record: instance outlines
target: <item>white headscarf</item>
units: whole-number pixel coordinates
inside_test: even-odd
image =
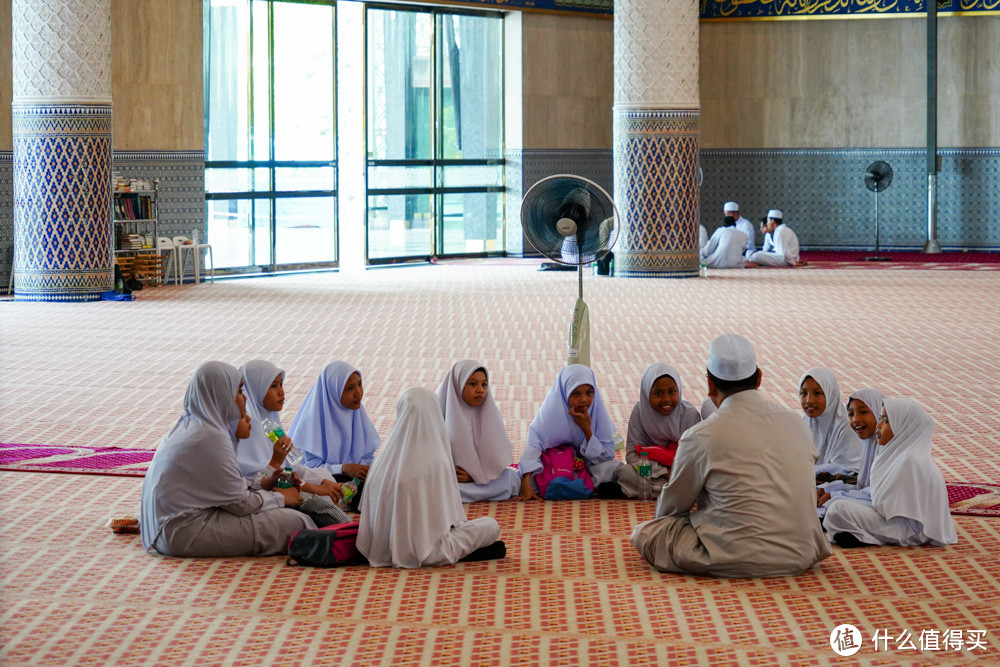
[[[528,443],[543,451],[567,442],[580,449],[584,444],[584,434],[572,419],[568,411],[568,398],[574,389],[582,385],[591,385],[594,389],[594,398],[589,410],[593,435],[606,446],[614,447],[612,439],[615,429],[596,384],[594,373],[589,367],[579,364],[573,364],[562,369],[539,409],[534,419],[529,426]]]
[[[244,392],[247,398],[246,409],[251,418],[251,435],[237,443],[237,457],[241,473],[246,477],[252,476],[268,467],[273,453],[273,443],[267,436],[261,424],[264,417],[281,426],[280,412],[267,410],[263,405],[263,400],[272,383],[279,374],[283,380],[286,372],[272,363],[264,360],[250,360],[239,369],[244,383]]]
[[[355,463],[365,465],[370,464],[381,442],[380,438],[363,405],[355,411],[343,406],[341,398],[349,377],[356,372],[361,375],[357,368],[343,361],[337,361],[327,365],[310,391],[295,417],[288,434],[299,449],[306,453],[308,465]]]
[[[373,566],[419,567],[451,528],[463,525],[467,519],[461,502],[444,421],[437,398],[431,390],[414,386],[402,393],[397,404],[397,419],[380,454],[369,470],[361,503],[361,517],[357,546]]]
[[[649,438],[640,444],[664,445],[668,442],[678,442],[683,432],[701,420],[700,411],[688,402],[681,400],[683,394],[679,372],[672,366],[661,363],[654,363],[647,367],[642,376],[639,399],[636,404],[632,414],[638,417],[638,425]],[[649,397],[654,383],[662,376],[668,376],[675,381],[678,391],[678,403],[668,416],[660,414],[650,405]],[[630,419],[630,432],[633,426]]]
[[[845,405],[842,401],[838,383],[833,373],[824,367],[814,367],[805,372],[801,377],[798,385],[800,389],[805,380],[810,377],[818,384],[823,391],[826,399],[826,408],[819,417],[814,418],[804,415],[804,420],[811,430],[818,453],[817,464],[834,463],[855,471],[859,470],[860,458],[860,442],[850,428]]]
[[[860,468],[857,480],[856,488],[861,489],[870,486],[870,476],[872,464],[879,450],[877,442],[877,432],[870,437],[862,441]],[[875,417],[876,421],[879,419],[885,397],[880,390],[873,388],[865,388],[854,391],[845,402],[845,409],[853,399],[857,399],[866,405]]]
[[[202,364],[195,371],[184,397],[184,412],[157,448],[142,484],[141,503],[141,534],[143,546],[148,549],[154,544],[164,523],[173,516],[190,511],[238,503],[245,499],[250,492],[238,468],[234,446],[236,442],[235,429],[241,415],[236,399],[241,376],[235,367],[221,362],[211,361]]]
[[[872,499],[873,507],[887,519],[902,517],[921,523],[922,533],[938,546],[955,543],[957,536],[949,508],[947,489],[942,475],[931,454],[934,421],[916,400],[908,398],[885,398],[883,405],[893,432],[893,436],[875,459],[871,475]]]
[[[479,407],[472,407],[462,399],[462,392],[471,375],[478,369],[486,370],[482,364],[473,360],[464,360],[455,364],[438,389],[437,395],[445,421],[454,464],[467,472],[476,484],[485,484],[497,478],[513,461],[513,445],[506,433],[500,411],[488,386],[485,400]]]

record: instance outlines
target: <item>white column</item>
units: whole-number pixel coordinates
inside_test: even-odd
[[[615,251],[615,274],[625,276],[690,277],[698,275],[698,211],[699,123],[700,107],[698,74],[699,60],[699,3],[695,0],[615,0],[614,147],[614,196],[622,218],[622,234]]]
[[[111,97],[111,23],[110,0],[12,0],[13,87],[14,255],[14,291],[16,300],[55,301],[93,301],[113,286],[111,215],[112,102]]]

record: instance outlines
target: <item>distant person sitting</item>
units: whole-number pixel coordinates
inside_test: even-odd
[[[735,220],[735,225],[737,229],[744,233],[747,237],[745,244],[744,256],[748,259],[756,251],[755,238],[755,231],[751,222],[740,214],[739,204],[734,201],[725,202],[724,209],[724,216],[732,216]]]
[[[793,230],[783,223],[783,215],[781,210],[773,209],[768,212],[766,229],[773,239],[773,250],[756,252],[751,255],[747,264],[748,267],[765,266],[795,266],[799,260],[799,241]]]
[[[746,234],[736,228],[736,219],[731,215],[727,215],[724,219],[723,226],[717,228],[701,251],[702,264],[710,268],[741,268],[745,266],[744,252],[746,245]]]

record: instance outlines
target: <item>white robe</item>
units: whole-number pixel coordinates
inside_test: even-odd
[[[744,258],[748,258],[756,251],[755,238],[755,229],[751,222],[744,217],[740,216],[736,221],[735,225],[737,229],[746,235],[744,254]]]
[[[622,461],[615,459],[614,426],[605,407],[592,370],[584,365],[574,364],[563,368],[547,395],[530,425],[526,444],[519,461],[519,469],[522,475],[538,472],[542,467],[540,459],[542,451],[564,444],[572,444],[582,455],[595,485],[615,480]],[[569,416],[568,398],[576,387],[590,384],[594,389],[594,397],[590,409],[592,437],[588,440],[584,440],[584,433]]]
[[[630,536],[633,546],[651,565],[663,571],[729,577],[775,576],[801,573],[832,554],[815,514],[815,490],[812,467],[816,454],[807,428],[795,414],[775,404],[764,401],[758,391],[750,390],[727,396],[715,415],[687,430],[680,442],[670,481],[661,492],[653,520],[637,525]]]
[[[886,398],[883,405],[894,435],[874,459],[871,475],[871,507],[850,499],[836,499],[828,507],[824,524],[831,542],[837,533],[847,532],[866,544],[889,544],[906,545],[929,544],[943,546],[957,542],[957,535],[950,512],[945,481],[931,454],[934,422],[918,402],[909,398],[896,399]]]
[[[317,527],[307,515],[285,507],[282,495],[273,491],[250,490],[238,467],[235,449],[235,427],[241,415],[235,399],[241,378],[237,369],[221,362],[206,362],[196,369],[184,397],[184,413],[157,448],[142,484],[140,529],[143,546],[169,556],[206,557],[269,555],[285,552],[289,538],[298,530]]]
[[[765,266],[794,266],[798,263],[800,254],[798,238],[794,231],[785,224],[779,224],[772,233],[773,251],[759,251],[752,254],[748,259],[753,262]]]
[[[706,227],[700,223],[699,228],[699,249],[704,248],[708,240],[708,235]]]
[[[708,242],[701,250],[702,263],[709,268],[743,268],[745,264],[744,250],[746,245],[746,234],[735,227],[728,227],[724,226],[715,230]]]
[[[472,477],[473,482],[459,483],[460,494],[463,502],[506,500],[517,494],[520,486],[520,475],[512,468],[514,447],[506,433],[501,414],[488,385],[484,402],[479,407],[469,406],[462,397],[463,389],[473,373],[484,366],[475,360],[464,360],[455,364],[438,389],[437,395],[445,421],[454,465],[462,469]]]
[[[468,521],[461,502],[444,421],[436,395],[427,388],[414,387],[402,392],[397,405],[397,418],[382,450],[370,468],[360,506],[361,516],[357,545],[371,565],[411,568],[452,564],[479,548],[490,545],[500,537],[499,524],[489,516]]]
[[[626,464],[618,469],[618,481],[624,493],[630,497],[638,497],[640,477],[636,469],[642,456],[636,452],[636,445],[648,446],[653,445],[665,446],[671,442],[677,443],[687,429],[701,421],[701,416],[697,408],[682,399],[683,391],[679,372],[674,367],[661,363],[654,363],[647,367],[641,379],[639,399],[634,406],[629,419],[625,453]],[[665,375],[675,380],[678,390],[678,403],[668,416],[656,412],[650,404],[649,397],[656,380]],[[651,487],[657,495],[669,479],[670,468],[650,460],[652,471]]]

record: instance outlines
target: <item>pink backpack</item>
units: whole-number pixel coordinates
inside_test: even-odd
[[[591,497],[594,490],[593,480],[580,453],[571,444],[563,444],[556,447],[544,450],[539,458],[543,468],[532,477],[538,485],[540,495],[545,499],[579,499]]]
[[[366,563],[364,556],[358,551],[356,544],[359,522],[348,522],[324,527],[316,530],[304,529],[297,532],[290,538],[288,548],[288,565],[294,564],[322,567],[333,567]]]

